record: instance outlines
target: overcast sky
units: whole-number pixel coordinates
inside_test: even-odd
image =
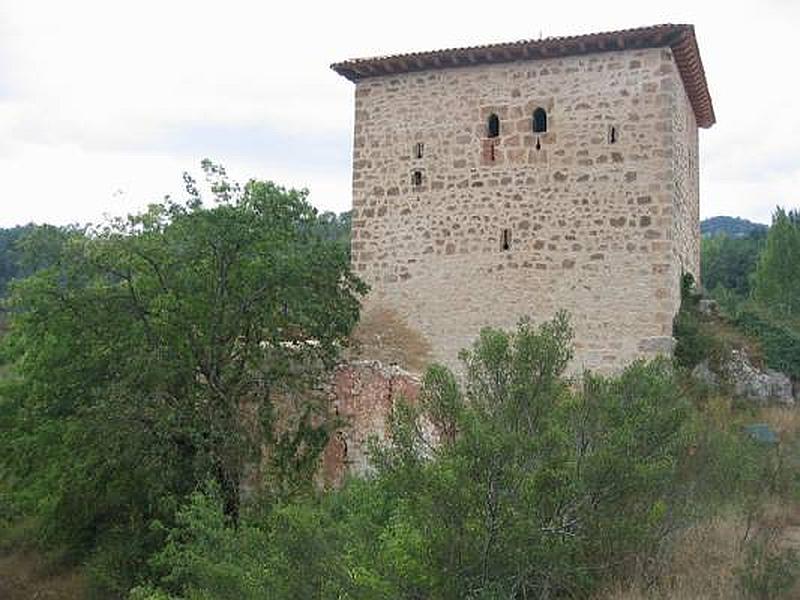
[[[330,63],[347,58],[610,30],[663,23],[694,23],[719,123],[701,133],[701,216],[729,214],[767,223],[775,204],[796,208],[800,203],[800,86],[796,60],[800,21],[800,0],[653,1],[457,2],[403,0],[392,2],[239,1],[0,0],[0,226],[37,222],[62,223],[96,221],[104,214],[126,214],[179,189],[183,170],[198,172],[200,159],[208,157],[225,165],[236,179],[267,178],[287,186],[310,188],[312,202],[322,210],[346,211],[350,207],[350,159],[353,110],[353,85],[329,69]]]

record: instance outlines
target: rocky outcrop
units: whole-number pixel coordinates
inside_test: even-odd
[[[702,315],[707,316],[719,316],[719,308],[718,304],[714,299],[704,297],[699,300],[698,305],[698,310]]]
[[[734,396],[760,404],[769,404],[774,403],[792,407],[795,403],[796,396],[791,379],[783,373],[770,369],[761,369],[754,365],[744,349],[732,350],[729,356],[718,369],[713,369],[708,360],[704,360],[693,369],[692,374],[695,379],[712,387],[719,387],[723,382],[729,385]]]
[[[733,388],[734,395],[762,404],[775,403],[786,405],[794,405],[793,387],[791,379],[783,373],[770,369],[760,370],[751,363],[747,354],[744,350],[733,350],[729,359],[724,366],[725,373]]]
[[[705,385],[714,388],[719,387],[720,379],[717,373],[711,369],[708,358],[696,365],[692,371],[692,377],[696,380]]]

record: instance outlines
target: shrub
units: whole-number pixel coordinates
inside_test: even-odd
[[[213,493],[196,494],[181,514],[155,564],[163,591],[191,598],[303,597],[308,598],[410,598],[587,597],[607,578],[632,572],[655,556],[674,512],[682,458],[687,453],[689,404],[682,395],[669,361],[637,362],[618,377],[585,376],[582,388],[574,391],[564,373],[571,356],[571,330],[565,314],[538,327],[524,321],[513,333],[485,329],[474,346],[462,354],[466,372],[463,385],[444,367],[434,367],[425,376],[420,405],[399,404],[391,423],[391,440],[374,448],[374,477],[350,482],[344,489],[318,498],[275,507],[262,517],[244,516],[237,529],[230,525]],[[433,448],[420,425],[423,418],[437,424],[443,436]]]
[[[681,282],[681,306],[673,322],[673,335],[677,341],[674,351],[674,357],[677,364],[688,369],[692,368],[704,360],[709,358],[718,361],[722,352],[720,345],[701,316],[698,308],[700,296],[696,289],[694,279],[691,274],[685,273]]]
[[[765,362],[769,367],[783,372],[795,379],[800,379],[800,332],[794,330],[762,315],[757,310],[743,310],[735,321],[736,325],[745,332],[758,340],[762,349]]]

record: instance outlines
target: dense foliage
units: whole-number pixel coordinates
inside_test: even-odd
[[[773,224],[766,236],[752,235],[735,238],[724,236],[703,239],[701,269],[703,285],[719,303],[724,314],[737,329],[750,338],[769,367],[785,372],[796,379],[800,377],[800,276],[800,214],[778,208],[773,217]],[[681,313],[676,321],[676,327],[682,328],[685,340],[693,339],[696,347],[694,359],[685,352],[691,344],[685,344],[680,350],[683,354],[683,364],[691,367],[706,349],[699,348],[709,340],[702,340],[702,327],[689,309]]]
[[[20,242],[38,228],[30,224],[6,229],[0,228],[0,298],[4,297],[7,293],[9,283],[14,279],[29,275],[32,271],[31,265],[27,264],[23,258],[23,253]]]
[[[701,513],[747,496],[769,466],[769,453],[701,416],[683,392],[675,371],[667,361],[634,364],[617,377],[588,376],[577,390],[562,375],[571,354],[569,323],[562,316],[537,328],[523,322],[514,333],[486,329],[472,348],[463,354],[465,374],[463,386],[448,369],[432,366],[427,372],[419,405],[398,405],[391,427],[391,441],[374,446],[373,477],[350,481],[344,489],[247,517],[236,530],[226,518],[218,492],[212,487],[194,495],[169,535],[167,545],[152,561],[161,579],[136,590],[133,599],[280,598],[438,599],[461,598],[587,598],[610,580],[638,575],[657,576],[658,562],[672,534]],[[438,444],[432,443],[431,425],[438,433]]]
[[[564,375],[572,356],[570,324],[565,313],[537,326],[523,320],[514,332],[486,329],[463,354],[460,374],[434,364],[425,374],[418,403],[396,405],[387,439],[373,441],[369,477],[350,480],[339,490],[319,490],[313,480],[320,452],[337,421],[312,389],[337,357],[358,317],[359,296],[365,290],[349,268],[349,215],[316,214],[302,193],[255,180],[240,190],[217,165],[205,163],[215,202],[204,204],[195,181],[187,177],[187,199],[154,205],[145,213],[90,229],[39,227],[15,241],[16,263],[33,276],[13,283],[6,306],[13,319],[1,353],[9,370],[0,386],[0,521],[24,522],[44,549],[64,551],[68,560],[86,565],[97,597],[129,597],[133,600],[304,598],[312,599],[589,598],[614,582],[670,580],[661,569],[681,530],[730,508],[752,514],[766,495],[796,502],[800,471],[796,446],[764,447],[749,439],[729,408],[685,376],[691,367],[719,356],[724,349],[699,310],[700,299],[691,276],[683,279],[683,308],[675,321],[676,361],[635,362],[617,376]],[[766,362],[797,377],[800,363],[793,269],[799,262],[796,215],[779,211],[768,237],[722,237],[703,241],[703,280],[724,303],[730,325],[758,342]],[[796,557],[745,540],[748,561],[740,574],[741,588],[755,597],[776,597],[797,579]]]
[[[763,251],[760,255],[755,275],[754,297],[764,309],[781,319],[800,320],[800,247],[800,212],[787,212],[779,208],[773,218],[773,223]]]
[[[327,212],[321,213],[318,217],[316,227],[321,237],[327,240],[336,242],[342,245],[349,254],[350,249],[351,233],[351,212],[347,211],[338,215],[332,212]]]
[[[740,299],[748,297],[752,288],[751,280],[760,254],[764,246],[766,237],[766,233],[756,233],[748,236],[735,238],[724,235],[703,238],[701,242],[701,271],[704,287],[711,291],[723,289],[733,293]]]
[[[8,282],[20,275],[19,258],[16,243],[32,229],[32,226],[21,226],[8,229],[0,229],[0,298],[5,295]]]
[[[308,484],[330,425],[324,406],[306,395],[300,409],[288,417],[281,412],[280,396],[308,388],[320,370],[332,365],[357,318],[363,285],[351,273],[346,248],[319,234],[318,217],[301,192],[282,189],[269,182],[251,181],[241,190],[227,181],[223,170],[207,162],[204,167],[213,182],[214,204],[205,206],[193,180],[187,177],[187,200],[152,205],[147,212],[84,231],[42,230],[26,241],[27,252],[47,258],[47,267],[14,284],[8,305],[12,323],[4,352],[15,368],[0,394],[0,458],[4,480],[12,481],[15,502],[40,522],[42,539],[67,549],[75,559],[91,559],[112,589],[141,573],[146,557],[163,542],[154,522],[171,523],[176,510],[200,484],[213,480],[222,498],[226,515],[235,522],[240,514],[240,490],[247,477],[247,465],[267,454],[263,494],[282,497]]]

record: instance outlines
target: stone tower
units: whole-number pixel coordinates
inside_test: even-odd
[[[698,127],[711,127],[715,118],[694,33],[691,25],[662,25],[631,30],[353,60],[335,64],[331,68],[356,84],[353,165],[352,262],[357,273],[372,287],[364,307],[364,320],[387,318],[422,339],[431,359],[456,367],[458,350],[469,345],[483,326],[513,328],[523,315],[538,323],[563,308],[570,312],[576,335],[575,368],[613,371],[635,358],[672,350],[671,322],[679,306],[681,272],[699,273]]]

